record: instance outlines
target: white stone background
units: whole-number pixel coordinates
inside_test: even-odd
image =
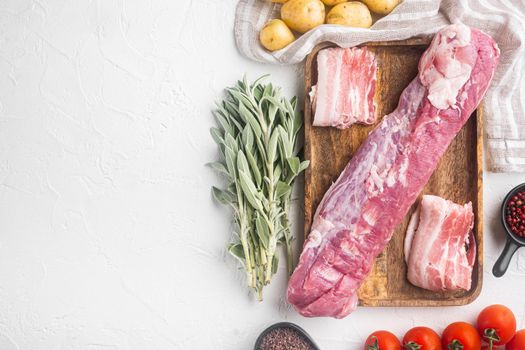
[[[504,242],[497,215],[501,199],[512,186],[525,180],[525,174],[485,174],[485,219],[486,261],[485,283],[481,297],[470,306],[447,308],[361,308],[344,320],[302,318],[284,305],[285,272],[282,267],[260,305],[247,293],[234,263],[223,251],[230,232],[229,214],[210,199],[210,185],[218,182],[216,175],[202,165],[218,156],[207,130],[213,124],[210,111],[224,88],[246,73],[253,79],[266,72],[291,95],[302,93],[302,67],[261,65],[242,58],[236,50],[231,32],[236,0],[151,1],[79,0],[0,0],[0,350],[215,349],[251,349],[258,332],[275,321],[294,321],[308,330],[323,349],[360,349],[367,334],[378,328],[390,329],[400,335],[414,325],[429,325],[440,331],[452,320],[473,321],[480,308],[495,301],[513,307],[521,327],[525,327],[525,248],[516,256],[506,276],[498,281],[489,272]]]

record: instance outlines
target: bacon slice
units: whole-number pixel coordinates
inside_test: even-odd
[[[377,66],[374,54],[366,48],[356,48],[330,48],[321,50],[317,55],[318,69],[318,80],[317,85],[312,87],[311,95],[312,107],[315,112],[313,126],[331,126],[343,129],[355,123],[373,124],[376,120],[374,100]]]
[[[479,30],[457,24],[446,27],[437,34],[420,61],[419,74],[402,93],[397,109],[385,117],[363,143],[334,184],[330,187],[317,209],[310,233],[305,243],[298,265],[290,279],[288,287],[288,300],[304,316],[329,316],[339,318],[345,317],[355,309],[357,302],[357,291],[370,271],[376,257],[387,245],[396,227],[402,220],[433,172],[446,149],[481,101],[490,83],[499,59],[499,51],[493,39]],[[456,67],[470,66],[467,79],[463,85],[454,84],[448,80],[463,79],[465,71]],[[436,97],[439,93],[447,94],[443,100]]]
[[[471,202],[463,206],[437,196],[424,195],[416,212],[412,216],[408,227],[405,242],[405,257],[408,267],[408,279],[413,285],[433,291],[456,290],[470,290],[472,273],[476,252],[476,245],[472,231],[474,220]]]

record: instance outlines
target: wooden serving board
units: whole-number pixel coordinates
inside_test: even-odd
[[[478,109],[454,139],[422,193],[437,195],[461,204],[471,201],[475,215],[474,233],[477,240],[477,260],[474,267],[471,290],[455,292],[432,292],[414,286],[407,281],[403,248],[405,234],[409,219],[420,199],[413,205],[403,221],[396,229],[392,239],[385,250],[377,259],[367,279],[358,292],[360,306],[430,306],[463,305],[472,302],[480,293],[482,286],[483,269],[482,202],[482,111]],[[312,162],[305,175],[305,234],[309,233],[315,210],[329,187],[338,177],[350,159],[375,125],[368,126],[356,124],[345,130],[328,127],[312,127],[313,118],[309,96],[311,86],[317,83],[317,53],[324,48],[336,46],[330,43],[324,43],[317,46],[307,58],[305,72],[305,157]],[[415,39],[406,41],[371,43],[363,44],[375,53],[378,67],[375,99],[377,103],[378,123],[383,116],[393,111],[397,106],[401,92],[417,74],[419,58],[428,45],[428,41]]]

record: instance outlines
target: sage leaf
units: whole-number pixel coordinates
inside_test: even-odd
[[[236,202],[236,197],[230,192],[221,190],[214,186],[212,188],[212,193],[215,199],[221,203],[225,205],[227,205],[232,204]]]
[[[260,124],[254,116],[252,112],[247,109],[244,104],[240,102],[239,105],[239,113],[244,120],[249,124],[253,132],[258,139],[262,136],[262,132]]]
[[[228,122],[226,118],[219,112],[215,112],[215,117],[224,131],[229,134],[233,134],[234,132],[232,127]]]
[[[222,174],[228,176],[226,177],[230,178],[230,175],[226,167],[223,163],[219,162],[211,162],[206,164],[206,166],[207,166]]]
[[[243,191],[244,196],[253,207],[257,210],[262,210],[262,205],[259,199],[258,200],[259,193],[256,188],[254,184],[248,176],[244,171],[239,171],[240,180],[240,184]]]
[[[231,118],[240,119],[240,114],[239,116],[238,108],[235,104],[230,101],[226,100],[227,101],[223,101],[223,107],[229,114]]]
[[[258,216],[257,216],[255,221],[256,225],[256,231],[261,243],[265,249],[268,249],[269,245],[270,233],[268,225],[260,215]]]
[[[238,144],[234,137],[230,134],[226,134],[225,139],[225,145],[229,148],[235,153],[239,152],[238,151]]]
[[[300,169],[300,159],[297,157],[290,157],[286,159],[289,167],[293,174],[296,175],[299,173]]]
[[[272,266],[272,273],[273,275],[277,273],[279,261],[279,259],[278,255],[274,255],[273,257]]]
[[[268,149],[267,160],[272,163],[276,160],[277,144],[278,146],[279,137],[279,133],[276,131],[274,131],[269,141],[268,145]]]
[[[235,178],[237,173],[236,168],[236,156],[234,152],[231,148],[227,147],[225,149],[225,156],[226,166],[229,172],[233,178]]]
[[[245,147],[246,148],[250,150],[253,148],[254,140],[254,134],[250,126],[248,125],[246,125],[243,130],[242,133],[242,141]]]
[[[305,160],[300,163],[299,169],[299,173],[307,169],[310,163],[310,161],[309,160]]]
[[[235,117],[231,116],[229,119],[230,122],[233,123],[236,128],[239,132],[242,132],[243,128],[243,127]]]
[[[242,171],[248,174],[250,173],[250,169],[248,163],[248,162],[242,150],[240,150],[238,151],[237,160],[237,167],[239,171]]]
[[[232,89],[227,89],[228,93],[236,100],[241,104],[243,104],[246,106],[250,106],[251,104],[250,100],[248,99],[246,95],[236,90]]]
[[[258,87],[260,88],[263,81],[267,79],[269,76],[269,74],[265,74],[260,77],[253,82],[252,87]],[[269,86],[271,86],[271,83],[270,83],[266,85]],[[244,78],[246,81],[246,76]]]
[[[282,173],[282,169],[280,165],[276,165],[274,171],[274,178],[275,184],[280,178]]]
[[[250,166],[251,172],[254,176],[255,182],[258,188],[261,187],[262,183],[262,178],[257,161],[254,157],[252,153],[253,152],[247,151],[246,153],[246,157]]]
[[[224,138],[223,134],[221,130],[215,127],[211,127],[213,128],[210,128],[210,133],[213,139],[217,145],[225,144],[224,143]]]
[[[264,96],[270,96],[272,93],[273,87],[271,83],[267,84],[264,88],[263,93]]]
[[[237,259],[244,265],[245,265],[245,259],[246,259],[243,248],[241,244],[237,243],[238,244],[230,244],[228,248],[228,252]]]
[[[289,194],[291,191],[291,186],[286,183],[282,181],[278,181],[276,185],[276,191],[275,189],[276,197],[276,198],[280,198],[284,196]]]

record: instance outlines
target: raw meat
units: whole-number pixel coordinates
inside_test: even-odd
[[[368,274],[376,257],[387,245],[397,225],[403,218],[430,177],[448,146],[480,102],[490,83],[499,59],[499,51],[493,39],[479,30],[457,24],[446,27],[438,33],[421,59],[419,76],[412,81],[402,94],[397,109],[383,118],[382,122],[370,133],[337,180],[327,192],[317,209],[309,236],[306,241],[297,267],[290,279],[288,287],[288,300],[304,316],[328,316],[343,318],[355,309],[358,300],[356,292]],[[467,81],[458,89],[459,82],[445,87],[447,80],[458,80],[465,74],[464,69],[456,69],[466,64],[471,67]],[[445,109],[438,109],[442,102],[429,100],[429,91],[446,95],[443,103],[451,106]]]
[[[474,221],[474,216],[471,202],[463,206],[437,196],[424,195],[418,208],[411,217],[405,240],[405,257],[408,267],[408,279],[413,285],[433,291],[456,290],[470,290],[472,272],[476,254],[476,246],[472,230]]]
[[[318,68],[318,84],[312,87],[311,96],[312,108],[315,112],[313,126],[332,126],[342,129],[346,128],[355,123],[372,124],[376,122],[374,99],[377,67],[374,54],[365,48],[328,48],[320,51],[317,56]]]

